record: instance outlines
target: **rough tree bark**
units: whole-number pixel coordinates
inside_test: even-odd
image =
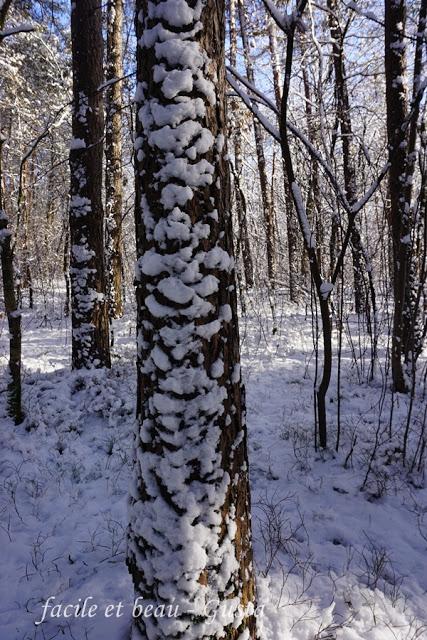
[[[105,186],[106,198],[105,203],[107,242],[109,317],[116,318],[123,316],[122,247],[122,211],[123,191],[122,184],[123,180],[122,169],[122,95],[121,82],[116,81],[123,76],[122,45],[123,0],[109,0],[107,4],[107,41],[106,82],[110,83],[106,90],[106,113],[105,154],[106,163],[105,170]]]
[[[243,390],[240,375],[235,276],[232,243],[228,171],[225,141],[224,1],[206,0],[195,5],[182,0],[177,13],[175,1],[136,1],[137,54],[136,198],[138,345],[138,424],[135,435],[135,484],[131,494],[128,563],[138,597],[148,604],[178,607],[176,618],[136,616],[133,637],[153,640],[183,638],[187,640],[256,638],[250,523],[250,505]]]
[[[24,417],[22,409],[21,390],[21,368],[22,354],[21,343],[22,339],[21,328],[21,313],[18,307],[17,293],[15,287],[15,279],[14,256],[11,231],[8,227],[8,219],[5,209],[3,186],[2,161],[3,146],[5,139],[0,130],[0,260],[2,271],[2,279],[5,309],[8,321],[9,337],[9,360],[8,365],[10,378],[8,382],[8,413],[14,420],[15,424],[20,424]],[[8,11],[11,5],[11,0],[5,0],[0,7],[0,31],[4,26]]]
[[[419,238],[420,232],[423,227],[423,210],[425,215],[425,203],[423,199],[425,192],[424,178],[422,174],[422,162],[420,163],[421,175],[421,182],[419,191],[414,189],[414,175],[418,157],[417,144],[419,138],[421,147],[425,146],[424,117],[420,123],[420,104],[417,98],[423,78],[423,54],[425,46],[427,19],[427,0],[421,0],[419,12],[414,56],[413,79],[411,107],[412,114],[408,135],[408,142],[406,148],[406,158],[404,188],[404,208],[409,218],[409,226],[411,241],[405,293],[405,304],[403,332],[403,355],[408,371],[414,370],[418,358],[423,348],[424,337],[423,322],[423,311],[420,306],[420,295],[425,285],[425,257],[419,246]]]
[[[391,359],[393,384],[396,391],[405,393],[408,389],[408,381],[405,376],[403,360],[404,342],[404,323],[405,295],[410,249],[410,233],[408,212],[404,212],[404,189],[406,154],[405,144],[401,144],[390,159],[389,180],[389,203],[388,218],[392,237],[394,306]],[[406,76],[406,43],[404,35],[406,20],[406,0],[385,0],[385,63],[386,85],[387,127],[389,145],[393,142],[407,115],[407,94],[404,80]]]
[[[21,313],[18,307],[15,285],[14,268],[14,259],[12,243],[12,234],[8,227],[8,219],[4,209],[2,163],[2,152],[5,139],[0,132],[0,252],[4,301],[8,323],[9,335],[9,356],[8,407],[9,414],[18,425],[24,418],[21,405]]]
[[[12,3],[12,0],[3,0],[3,1],[0,5],[0,29],[1,31],[4,27],[4,26],[8,12]]]
[[[64,314],[65,317],[69,317],[70,313],[71,286],[70,283],[70,264],[69,266],[70,258],[70,233],[68,220],[65,220],[64,231],[64,238],[63,259],[62,263],[65,286]]]
[[[73,138],[69,156],[71,177],[70,200],[70,266],[72,321],[72,367],[77,368],[110,366],[108,308],[107,310],[102,195],[102,167],[104,123],[102,94],[99,90],[103,80],[102,8],[98,0],[78,0],[72,2],[71,19],[73,82],[72,128]]]

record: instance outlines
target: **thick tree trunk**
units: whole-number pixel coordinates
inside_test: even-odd
[[[409,263],[405,293],[405,307],[403,315],[403,357],[409,371],[414,367],[423,347],[423,313],[420,307],[420,293],[425,285],[425,266],[422,253],[417,246],[420,228],[423,224],[421,216],[413,210],[418,208],[418,212],[425,211],[425,204],[423,200],[425,193],[425,178],[421,177],[421,184],[418,196],[418,207],[414,206],[413,199],[413,178],[417,161],[417,140],[420,132],[421,144],[425,144],[422,138],[422,125],[419,120],[420,106],[417,96],[420,89],[423,76],[423,53],[425,46],[427,14],[427,0],[421,0],[419,12],[415,50],[413,74],[412,103],[413,112],[408,134],[408,143],[406,149],[406,161],[404,187],[404,205],[406,214],[409,219],[408,224],[411,243],[409,249]]]
[[[21,406],[21,313],[18,306],[15,288],[13,247],[11,242],[12,234],[8,227],[8,219],[4,209],[2,163],[2,151],[4,140],[0,133],[0,253],[2,273],[2,279],[5,308],[8,322],[9,336],[9,354],[8,409],[9,414],[18,425],[24,418]]]
[[[392,237],[393,255],[393,275],[394,307],[391,360],[394,389],[399,392],[407,392],[409,388],[403,365],[404,341],[404,323],[406,288],[408,275],[411,237],[408,211],[405,211],[405,167],[407,158],[406,145],[402,142],[390,157],[389,182],[389,202],[388,218]],[[385,0],[385,63],[386,85],[387,127],[389,146],[393,145],[400,134],[404,122],[407,116],[407,93],[405,84],[406,74],[406,43],[404,34],[406,22],[406,0]]]
[[[276,274],[276,234],[274,220],[274,209],[270,194],[263,142],[263,132],[262,127],[258,120],[254,117],[253,122],[256,151],[264,218],[266,239],[267,271],[270,286],[274,287]],[[254,84],[254,73],[246,25],[245,9],[242,0],[237,0],[241,35],[246,68],[247,77],[250,83]]]
[[[123,76],[122,48],[123,0],[108,0],[107,7],[107,49],[106,82],[111,83],[106,89],[106,118],[105,151],[106,164],[105,172],[107,249],[108,271],[108,285],[109,313],[112,318],[117,318],[123,316],[122,273],[123,269],[122,260],[122,178],[122,95],[121,82],[116,81]]]
[[[8,12],[10,7],[12,3],[12,0],[2,0],[4,1],[0,3],[0,30],[3,30]]]
[[[70,267],[69,263],[70,259],[70,233],[68,221],[67,219],[65,222],[64,236],[63,259],[63,271],[65,287],[64,314],[65,317],[69,317],[70,313],[71,290],[70,277]]]
[[[15,279],[14,256],[11,231],[8,227],[8,220],[5,210],[3,187],[2,158],[4,138],[0,130],[0,258],[5,309],[8,321],[9,337],[9,359],[8,366],[9,370],[8,393],[8,413],[16,424],[20,424],[24,417],[21,398],[21,363],[22,359],[21,336],[21,313],[19,309],[17,292],[15,288]],[[11,5],[11,0],[4,0],[0,8],[0,31],[4,28],[8,11]]]
[[[71,187],[70,192],[70,265],[72,320],[72,364],[74,368],[110,366],[108,308],[107,310],[102,195],[102,168],[104,123],[102,94],[99,90],[103,80],[102,64],[103,58],[102,19],[102,9],[98,0],[77,0],[72,2],[71,21],[73,80],[72,130],[73,136],[70,152]]]
[[[250,523],[250,507],[243,392],[240,375],[235,276],[233,256],[228,174],[225,141],[224,3],[211,0],[195,5],[182,1],[180,13],[165,11],[167,3],[136,1],[138,52],[137,68],[136,195],[138,346],[138,425],[135,437],[135,482],[130,503],[131,517],[129,529],[128,563],[137,595],[145,604],[178,606],[175,618],[135,616],[134,638],[157,640],[183,638],[190,640],[256,638]]]

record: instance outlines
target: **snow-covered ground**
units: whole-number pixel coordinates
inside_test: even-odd
[[[246,386],[255,560],[257,572],[259,628],[262,640],[421,640],[427,638],[427,498],[422,472],[404,475],[399,459],[399,444],[406,419],[408,398],[395,396],[390,426],[390,392],[383,396],[382,365],[373,382],[359,384],[360,373],[353,359],[349,341],[344,337],[341,398],[341,447],[338,453],[316,453],[313,447],[313,389],[314,361],[311,323],[302,310],[278,303],[277,332],[273,335],[267,308],[248,304],[248,315],[241,322],[243,373]],[[127,509],[135,399],[134,320],[131,312],[115,324],[115,352],[112,371],[70,372],[70,331],[65,320],[50,313],[48,322],[38,312],[24,314],[24,402],[27,420],[17,428],[7,417],[5,407],[6,321],[0,318],[0,466],[0,551],[1,557],[0,640],[54,639],[124,640],[129,637],[133,599],[132,584],[125,565]],[[415,447],[425,408],[421,399],[415,403],[411,420],[411,436]],[[335,438],[337,407],[334,376],[328,404],[331,444]],[[63,604],[48,612],[59,614],[38,625],[43,615],[43,604],[51,597],[50,605]],[[376,433],[377,455],[367,474]]]

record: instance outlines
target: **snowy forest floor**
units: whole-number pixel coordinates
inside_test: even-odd
[[[273,335],[268,305],[250,305],[241,325],[242,361],[246,390],[255,560],[257,575],[260,637],[264,640],[426,640],[427,634],[427,494],[423,473],[403,473],[399,452],[408,409],[408,398],[395,395],[390,425],[391,392],[383,394],[384,354],[382,350],[375,381],[366,383],[366,373],[351,355],[359,349],[356,320],[350,317],[354,347],[344,336],[341,381],[341,445],[338,453],[316,453],[313,444],[313,377],[315,371],[311,322],[302,309],[279,303],[277,311],[277,333]],[[1,551],[0,638],[6,640],[53,639],[126,640],[129,636],[133,598],[132,584],[125,565],[127,498],[131,467],[135,396],[135,340],[133,311],[115,323],[114,365],[110,371],[70,372],[70,328],[61,314],[50,308],[48,320],[41,311],[23,312],[23,399],[27,418],[18,428],[6,417],[5,373],[7,340],[6,319],[0,319],[0,547]],[[57,599],[52,604],[80,604],[87,598],[99,607],[94,617],[49,618],[39,626],[43,604],[50,595]],[[409,451],[414,452],[425,411],[421,395],[412,412]],[[337,416],[336,374],[331,383],[328,406],[332,450],[335,438]],[[123,603],[122,615],[105,616],[106,605]],[[363,489],[373,448],[377,439],[377,452]]]

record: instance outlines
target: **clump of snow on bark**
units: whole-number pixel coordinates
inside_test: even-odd
[[[239,597],[222,599],[218,594],[232,592],[238,581],[238,565],[233,540],[236,527],[231,515],[227,535],[221,536],[222,512],[231,480],[221,467],[219,420],[223,414],[227,390],[220,381],[224,373],[224,361],[220,355],[208,368],[204,362],[204,341],[212,339],[233,318],[229,304],[216,309],[210,298],[219,291],[219,273],[231,273],[235,263],[218,238],[212,244],[211,235],[218,218],[214,197],[206,209],[190,214],[197,192],[213,185],[218,189],[218,176],[215,164],[224,148],[224,135],[214,136],[206,124],[206,113],[216,102],[216,75],[206,52],[194,37],[199,31],[204,2],[189,3],[184,0],[168,0],[156,4],[148,2],[148,15],[139,14],[145,29],[138,45],[156,56],[152,79],[158,88],[148,94],[143,83],[138,84],[138,116],[142,131],[135,144],[139,162],[154,155],[158,167],[150,187],[158,196],[159,205],[152,211],[144,194],[140,204],[149,247],[138,259],[136,277],[144,280],[146,308],[150,315],[144,322],[139,335],[141,373],[157,381],[155,393],[146,400],[141,424],[136,433],[136,485],[132,493],[131,528],[136,538],[146,541],[140,548],[131,536],[131,552],[144,576],[141,592],[146,593],[148,602],[151,584],[161,584],[161,601],[178,603],[182,614],[175,620],[144,620],[147,636],[154,639],[184,633],[186,638],[221,637],[230,624],[240,625],[246,614]],[[215,614],[210,621],[205,605],[215,601]],[[141,451],[144,443],[151,443],[155,437],[160,447]],[[144,482],[145,499],[141,500],[138,477]],[[153,324],[159,322],[161,329],[151,334]],[[206,251],[204,243],[208,238],[212,248]],[[144,330],[156,338],[144,339]]]

